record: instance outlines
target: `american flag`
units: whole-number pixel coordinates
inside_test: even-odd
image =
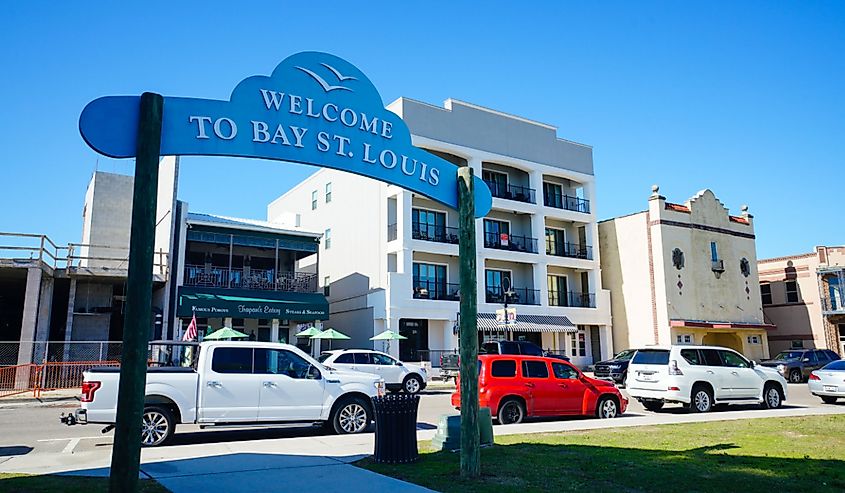
[[[195,313],[192,317],[192,319],[183,336],[183,341],[191,341],[196,340],[198,336],[197,327],[197,323]]]

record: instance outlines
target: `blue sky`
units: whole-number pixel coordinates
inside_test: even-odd
[[[80,4],[17,2],[5,5],[0,21],[0,90],[5,98],[0,125],[0,158],[5,184],[0,200],[0,231],[44,233],[60,243],[80,241],[83,193],[94,169],[132,174],[133,161],[108,159],[87,148],[76,129],[79,113],[87,102],[102,95],[156,92],[167,95],[226,99],[237,82],[249,75],[268,74],[288,54],[310,50],[333,52],[361,68],[381,91],[385,104],[402,95],[435,104],[452,97],[557,126],[559,137],[593,145],[597,186],[596,209],[601,219],[645,209],[651,184],[658,183],[669,201],[682,202],[702,188],[711,188],[733,214],[745,203],[755,217],[759,258],[804,252],[819,244],[843,244],[841,188],[845,185],[845,2],[581,2],[485,2],[482,8],[460,2],[428,2],[416,5],[399,2],[330,2],[275,2],[139,2],[135,4],[90,1]],[[197,157],[184,159],[179,193],[192,210],[264,219],[267,203],[315,170],[305,166],[267,161]]]

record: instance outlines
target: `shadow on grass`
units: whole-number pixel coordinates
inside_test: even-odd
[[[460,479],[458,454],[449,452],[422,454],[419,463],[408,465],[374,464],[370,458],[359,462],[359,466],[443,492],[566,491],[718,492],[737,491],[745,493],[781,491],[800,492],[845,491],[845,462],[833,460],[801,459],[734,455],[728,452],[739,447],[731,442],[683,450],[657,450],[564,444],[558,445],[531,443],[520,443],[481,449],[482,477],[472,481]]]
[[[61,475],[25,475],[0,473],[0,491],[11,493],[51,493],[55,492],[72,493],[95,493],[108,491],[108,477],[80,477]],[[153,480],[140,480],[139,485],[139,493],[165,493],[169,491]]]

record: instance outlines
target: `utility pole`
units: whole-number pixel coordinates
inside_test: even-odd
[[[459,326],[460,364],[461,428],[460,470],[463,477],[470,478],[480,476],[480,437],[478,419],[479,402],[478,397],[478,372],[477,368],[478,352],[477,317],[476,237],[475,232],[474,177],[473,169],[468,166],[458,168],[459,242],[460,284],[460,319]]]
[[[144,402],[149,334],[152,324],[152,281],[157,193],[163,108],[163,96],[153,93],[144,93],[141,97],[136,152],[130,245],[121,366],[115,428],[115,436],[112,451],[109,487],[110,493],[138,492],[142,418]]]

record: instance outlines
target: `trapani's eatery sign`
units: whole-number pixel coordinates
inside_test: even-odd
[[[413,146],[407,125],[395,114],[385,109],[380,95],[368,78],[353,65],[333,55],[315,52],[304,52],[290,56],[280,63],[270,76],[254,76],[241,81],[233,91],[229,101],[174,97],[164,97],[160,154],[165,155],[212,155],[249,157],[295,162],[342,170],[378,179],[419,193],[453,208],[458,206],[457,167],[448,161]],[[124,158],[135,156],[140,96],[109,96],[94,100],[85,107],[80,118],[80,132],[89,146],[107,157]],[[493,201],[489,188],[475,176],[475,215],[482,218],[489,210]]]

